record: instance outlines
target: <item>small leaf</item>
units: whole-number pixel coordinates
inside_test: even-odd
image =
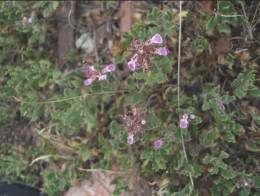
[[[251,179],[255,184],[255,186],[257,189],[260,188],[260,175],[255,175],[249,178],[251,178]]]
[[[221,176],[225,177],[223,178],[226,179],[232,179],[236,177],[237,175],[235,171],[231,168],[227,168],[229,169],[224,170],[221,172]]]
[[[206,111],[212,108],[211,107],[211,106],[209,102],[204,102],[202,106],[202,111]]]
[[[256,152],[260,152],[260,139],[251,139],[247,141],[245,145],[245,147],[247,151]]]
[[[145,80],[146,78],[146,74],[143,72],[135,72],[133,75],[135,79],[140,80]]]
[[[161,72],[163,71],[160,71],[156,73],[152,72],[151,75],[148,76],[147,80],[147,84],[153,85],[154,84],[158,84],[166,82],[168,78],[167,77],[164,73]]]
[[[129,95],[125,97],[125,104],[128,105],[133,105],[141,103],[144,101],[145,101],[146,97],[142,94],[129,94]]]
[[[213,32],[218,20],[217,21],[217,16],[211,16],[206,26],[206,28],[207,34],[211,35]]]
[[[235,143],[236,139],[235,141],[235,136],[230,132],[226,132],[225,134],[225,138],[227,142],[234,143]]]
[[[218,26],[218,30],[220,33],[224,33],[229,34],[231,33],[231,29],[228,24],[224,23],[220,23]]]
[[[260,89],[256,87],[252,87],[254,88],[250,88],[248,91],[248,94],[251,96],[256,97],[260,97]]]
[[[91,157],[91,153],[89,149],[86,145],[81,145],[80,148],[80,154],[83,161],[86,161],[90,159]]]
[[[211,130],[210,130],[203,134],[202,137],[201,141],[204,146],[213,146],[215,145],[214,141],[218,139],[220,135],[219,136],[219,132],[215,129]]]

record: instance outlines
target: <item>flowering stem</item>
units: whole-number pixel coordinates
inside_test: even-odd
[[[178,49],[178,64],[177,87],[177,94],[178,110],[179,115],[180,113],[180,71],[181,53],[181,48],[182,30],[182,3],[184,3],[180,0],[179,3],[179,32]],[[185,146],[183,135],[183,131],[181,128],[180,132],[181,136],[181,140],[184,156],[185,159],[188,163],[188,159]],[[191,189],[190,193],[191,193],[194,187],[194,184],[192,176],[190,172],[189,171],[189,176],[191,185]]]
[[[178,63],[177,67],[178,65],[177,76],[177,97],[178,109],[178,113],[180,113],[180,69],[181,53],[181,47],[182,31],[182,14],[181,16],[182,8],[182,1],[180,1],[179,4],[179,32],[178,49]]]

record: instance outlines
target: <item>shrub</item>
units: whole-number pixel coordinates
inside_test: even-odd
[[[144,179],[156,182],[156,191],[167,195],[198,195],[205,186],[212,195],[223,195],[236,194],[245,195],[254,194],[259,186],[258,177],[254,172],[258,164],[253,154],[248,154],[246,159],[239,153],[257,150],[255,138],[246,141],[242,138],[248,138],[250,117],[243,115],[240,107],[243,101],[259,97],[259,88],[255,85],[256,79],[256,70],[250,70],[246,68],[240,73],[225,77],[227,89],[220,83],[216,83],[211,73],[200,75],[199,71],[209,69],[202,64],[188,76],[182,76],[180,104],[178,101],[176,53],[176,47],[170,40],[177,37],[178,25],[173,21],[179,14],[168,10],[162,12],[155,8],[147,17],[148,24],[141,23],[136,25],[131,32],[125,35],[123,43],[126,49],[123,53],[114,57],[111,61],[112,69],[106,66],[88,67],[84,72],[84,77],[73,72],[65,73],[58,69],[46,58],[40,58],[24,68],[9,66],[3,74],[9,78],[3,86],[6,90],[5,96],[14,97],[19,104],[19,110],[21,114],[32,121],[44,122],[50,134],[58,133],[67,139],[82,131],[85,137],[78,142],[72,140],[68,145],[77,152],[76,158],[81,161],[66,172],[57,172],[47,169],[43,172],[44,188],[51,195],[59,194],[54,191],[53,183],[57,184],[60,191],[68,186],[70,180],[77,177],[76,167],[87,165],[97,168],[109,169],[115,164],[119,164],[122,169],[135,168]],[[203,33],[202,35],[194,38],[188,47],[192,48],[192,55],[197,56],[203,53],[211,52],[209,41]],[[230,23],[221,19],[217,26],[221,27],[220,32],[231,32],[226,26]],[[125,78],[120,78],[113,71],[120,73],[125,66],[130,70]],[[251,113],[254,123],[259,123],[259,116]],[[195,187],[191,190],[190,181],[191,176],[195,182]],[[214,29],[208,21],[207,28],[211,33]],[[183,65],[182,70],[189,72],[187,66]],[[239,144],[244,141],[247,149]],[[214,77],[221,81],[220,74]],[[194,93],[188,89],[198,89]],[[186,145],[186,152],[183,151],[183,145]],[[118,181],[118,187],[124,187]],[[168,43],[173,44],[171,48]],[[243,111],[247,110],[246,106]]]

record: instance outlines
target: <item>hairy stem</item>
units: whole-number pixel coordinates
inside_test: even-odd
[[[180,115],[180,71],[181,53],[181,49],[182,31],[182,1],[179,1],[179,32],[178,49],[178,71],[177,80],[178,80],[177,85],[177,89],[178,97],[177,95],[178,108],[178,112]],[[188,162],[188,159],[185,146],[183,135],[183,131],[181,129],[181,140],[184,156],[186,161]],[[191,186],[192,187],[190,193],[191,193],[194,187],[194,184],[193,179],[191,173],[189,173],[189,175]]]

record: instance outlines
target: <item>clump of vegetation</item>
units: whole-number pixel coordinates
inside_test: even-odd
[[[164,9],[163,11],[155,8],[148,13],[144,22],[139,22],[122,39],[123,50],[111,58],[111,62],[96,66],[92,65],[83,70],[81,75],[59,69],[48,55],[48,19],[58,7],[58,2],[30,2],[35,10],[39,10],[44,14],[42,19],[29,16],[28,3],[22,2],[1,2],[0,16],[1,20],[0,45],[3,51],[0,55],[0,82],[2,106],[0,115],[2,125],[23,118],[30,122],[30,129],[40,139],[37,149],[30,145],[19,152],[19,147],[0,151],[0,175],[12,181],[19,180],[39,187],[50,195],[58,195],[71,186],[78,180],[88,178],[88,174],[81,171],[91,168],[111,170],[115,164],[122,170],[136,170],[139,176],[146,182],[151,182],[154,193],[166,195],[198,195],[202,194],[219,195],[257,195],[260,189],[259,166],[259,102],[259,88],[257,58],[253,52],[251,58],[247,58],[251,51],[250,45],[247,51],[236,51],[241,47],[234,42],[235,47],[231,50],[216,54],[222,46],[216,44],[218,37],[228,37],[232,40],[233,31],[244,29],[250,19],[239,13],[239,9],[245,9],[246,2],[217,1],[216,6],[217,12],[210,16],[203,12],[195,12],[197,17],[193,17],[193,11]],[[117,187],[115,193],[120,194],[120,190],[132,191],[132,187],[115,180]],[[180,41],[182,45],[182,54],[178,54]],[[183,17],[181,33],[179,17]],[[193,31],[199,33],[195,37]],[[183,39],[178,38],[180,32]],[[178,59],[182,66],[178,66]],[[195,28],[190,30],[189,25]]]

